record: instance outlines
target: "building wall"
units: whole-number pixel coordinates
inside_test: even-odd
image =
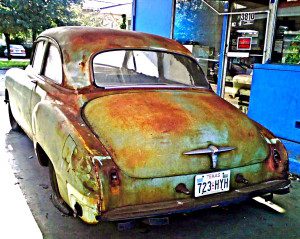
[[[172,8],[173,0],[150,0],[152,1],[146,0],[135,0],[135,14],[134,12],[135,20],[133,30],[154,34],[166,37],[171,37],[172,13]]]

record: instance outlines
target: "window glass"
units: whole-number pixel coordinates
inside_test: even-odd
[[[276,63],[291,64],[300,64],[300,16],[291,16],[287,17],[277,17],[277,26],[275,34],[273,49],[272,58],[272,62]]]
[[[125,51],[118,51],[114,52],[106,52],[102,54],[100,54],[94,59],[94,63],[97,64],[101,65],[105,65],[113,67],[122,67],[123,60],[125,56]]]
[[[35,52],[33,62],[33,68],[35,72],[39,74],[41,70],[43,58],[44,52],[44,41],[39,41],[41,42],[38,42],[35,48]]]
[[[193,86],[208,87],[209,85],[199,65],[191,58],[181,55],[156,51],[128,50],[119,50],[117,51],[111,51],[98,54],[93,61],[94,78],[96,85],[101,86],[130,85],[178,85]]]
[[[300,64],[300,0],[295,0],[291,1],[287,0],[279,0],[277,14],[275,34],[274,39],[273,50],[271,60],[273,63],[290,64]]]
[[[51,44],[49,48],[49,51],[46,63],[44,75],[49,78],[56,82],[56,83],[61,84],[62,82],[62,66],[60,54],[58,48]]]
[[[132,60],[135,60],[136,64],[136,72],[151,76],[155,77],[159,77],[158,72],[159,72],[158,67],[158,54],[153,54],[153,52],[141,51],[135,51]]]

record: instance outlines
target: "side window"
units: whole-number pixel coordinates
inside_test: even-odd
[[[52,80],[57,83],[60,84],[62,83],[62,68],[61,57],[58,48],[51,44],[49,48],[49,51],[47,59],[45,68],[44,75]]]
[[[39,41],[41,42],[38,42],[35,48],[35,51],[33,61],[33,70],[38,74],[40,73],[42,65],[43,58],[44,52],[44,41]]]

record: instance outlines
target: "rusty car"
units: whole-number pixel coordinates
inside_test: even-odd
[[[40,34],[34,44],[34,49],[29,66],[25,69],[10,69],[5,75],[5,100],[8,104],[9,119],[13,130],[22,130],[32,139],[37,158],[41,166],[49,167],[49,173],[54,196],[58,199],[59,205],[87,223],[93,224],[105,220],[118,221],[142,218],[151,218],[224,205],[271,193],[288,193],[290,184],[288,177],[288,155],[281,141],[268,130],[250,119],[236,108],[213,92],[197,61],[185,47],[173,40],[150,34],[121,30],[68,26],[49,29]]]

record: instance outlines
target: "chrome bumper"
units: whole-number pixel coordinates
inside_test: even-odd
[[[129,206],[113,209],[109,211],[103,213],[100,220],[116,221],[133,219],[151,217],[174,214],[179,213],[189,212],[202,209],[207,208],[218,206],[225,206],[234,203],[246,200],[252,198],[256,196],[260,196],[269,193],[276,193],[281,194],[288,193],[290,185],[290,180],[274,180],[272,181],[265,182],[255,185],[253,185],[227,192],[210,195],[197,198],[190,198],[178,200],[146,204],[139,205]]]

